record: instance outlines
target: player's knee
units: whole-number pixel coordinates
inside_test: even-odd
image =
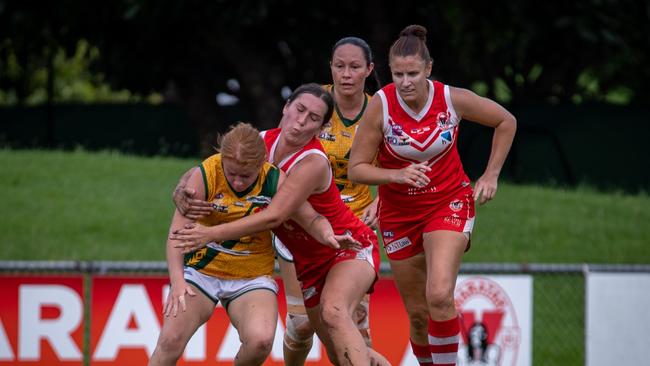
[[[169,332],[161,334],[158,343],[158,350],[164,354],[169,356],[178,358],[183,351],[186,344],[186,340],[178,333],[174,332]]]
[[[253,337],[247,341],[247,347],[251,353],[252,358],[263,360],[267,358],[270,353],[272,349],[273,343],[273,335],[269,336],[261,335],[259,336]]]
[[[285,345],[290,349],[295,350],[310,348],[312,347],[314,330],[306,314],[297,314],[287,313],[286,320],[286,330],[284,340]]]
[[[320,313],[321,319],[324,326],[329,329],[335,328],[337,329],[341,327],[352,316],[343,305],[335,304],[324,302],[321,305]]]
[[[445,286],[432,286],[427,288],[426,296],[427,304],[430,309],[445,309],[451,306],[454,306],[453,299],[453,291],[451,291]]]

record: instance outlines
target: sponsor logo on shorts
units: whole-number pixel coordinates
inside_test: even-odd
[[[455,214],[453,215],[444,217],[443,221],[448,224],[458,227],[460,227],[463,221],[461,218],[460,218]]]
[[[408,237],[404,237],[399,239],[398,239],[385,246],[385,249],[388,254],[393,253],[411,245],[412,243]]]
[[[390,238],[394,237],[394,232],[392,231],[383,231],[382,234],[384,238]]]
[[[450,202],[449,207],[452,211],[456,212],[460,211],[463,207],[463,202],[460,200],[452,200],[454,201]]]
[[[315,295],[316,295],[317,292],[314,286],[302,290],[304,300],[307,300]]]

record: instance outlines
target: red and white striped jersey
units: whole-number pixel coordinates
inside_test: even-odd
[[[378,161],[381,168],[400,169],[414,163],[425,163],[433,169],[427,174],[431,181],[427,186],[418,188],[405,184],[390,183],[379,187],[380,199],[389,204],[399,204],[407,198],[410,209],[425,209],[431,202],[436,201],[460,188],[469,186],[470,182],[463,169],[457,149],[457,137],[460,120],[455,111],[451,102],[449,86],[436,81],[429,81],[429,95],[425,105],[421,111],[413,111],[400,96],[392,82],[376,93],[381,98],[383,111],[383,141],[379,148]],[[418,197],[415,199],[408,199],[410,197]]]
[[[273,231],[293,255],[299,280],[328,264],[339,254],[340,250],[335,250],[320,243],[306,232],[294,221],[290,220],[281,225]],[[364,246],[369,246],[376,242],[376,234],[367,226],[361,222],[340,198],[340,194],[335,185],[331,169],[329,169],[330,175],[330,184],[325,191],[313,194],[307,199],[315,210],[329,221],[335,234],[342,234],[347,231]],[[311,140],[300,150],[286,157],[280,162],[272,161],[281,133],[280,127],[272,130],[262,131],[261,135],[265,142],[270,162],[276,165],[286,173],[289,174],[292,168],[301,160],[310,155],[315,154],[323,157],[329,165],[329,161],[319,140],[315,137]],[[378,266],[378,262],[373,265]]]

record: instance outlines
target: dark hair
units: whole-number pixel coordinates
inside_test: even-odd
[[[327,111],[323,117],[323,124],[327,122],[331,119],[334,109],[334,101],[332,97],[328,91],[324,89],[321,85],[314,83],[308,83],[300,86],[294,90],[287,100],[287,104],[291,104],[297,97],[303,94],[310,94],[320,99],[325,103],[327,107]]]
[[[356,46],[362,49],[366,60],[367,66],[373,63],[373,55],[370,47],[365,40],[357,37],[349,36],[350,37],[345,37],[336,42],[332,48],[331,55],[330,59],[332,59],[336,50],[341,46],[348,44]],[[376,85],[369,87],[366,82],[366,89],[372,92],[376,91],[380,89],[382,85],[378,76],[376,69],[373,69],[372,74]]]
[[[433,62],[426,44],[426,38],[427,32],[426,28],[420,25],[409,25],[400,32],[399,37],[392,45],[389,52],[389,60],[396,56],[403,57],[416,55],[423,59],[426,63]]]

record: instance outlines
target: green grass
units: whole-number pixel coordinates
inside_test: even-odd
[[[142,158],[110,152],[91,153],[87,152],[29,151],[0,150],[0,231],[0,260],[164,260],[164,245],[173,208],[170,195],[181,174],[199,161],[164,158]],[[464,262],[609,263],[650,263],[650,251],[645,247],[650,241],[650,199],[647,194],[602,193],[588,187],[569,189],[533,186],[523,186],[501,183],[495,200],[478,208],[472,249],[464,258]],[[584,360],[584,280],[580,274],[535,275],[534,290],[534,342],[533,358],[535,365],[582,365]]]
[[[180,175],[196,161],[163,158],[143,158],[111,153],[19,151],[0,150],[0,197],[2,204],[0,211],[0,228],[5,232],[0,242],[0,259],[44,260],[164,260],[164,246],[172,212],[171,193]]]
[[[91,153],[87,152],[29,151],[0,150],[0,228],[3,234],[0,240],[0,259],[49,260],[164,260],[163,248],[172,212],[171,193],[180,175],[200,160],[134,157],[111,152]],[[650,263],[650,253],[645,246],[650,240],[650,198],[647,194],[627,195],[620,193],[601,193],[590,188],[566,189],[531,186],[520,186],[501,183],[495,200],[477,209],[477,219],[474,232],[472,249],[464,258],[464,262]]]

